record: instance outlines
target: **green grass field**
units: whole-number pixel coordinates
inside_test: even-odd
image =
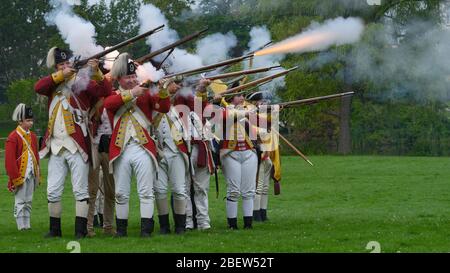
[[[298,157],[283,157],[282,195],[273,196],[273,189],[269,200],[268,223],[254,223],[254,230],[226,230],[225,202],[223,198],[225,193],[225,185],[222,177],[219,200],[215,198],[215,185],[211,182],[210,201],[210,214],[213,228],[206,232],[192,231],[182,236],[173,235],[163,236],[158,234],[158,224],[152,239],[139,239],[140,223],[137,194],[134,186],[130,207],[129,238],[107,238],[97,229],[97,237],[80,240],[81,252],[289,252],[371,252],[365,248],[369,241],[380,242],[382,252],[450,252],[450,158],[409,157],[335,156],[316,156],[311,158],[316,165],[312,168]],[[18,233],[12,213],[14,196],[7,191],[5,171],[3,167],[1,171],[0,204],[0,252],[70,252],[66,248],[68,242],[74,240],[74,204],[70,183],[67,182],[63,202],[63,239],[47,239],[43,237],[48,228],[48,219],[45,182],[35,191],[32,216],[32,230]],[[45,178],[47,169],[45,160],[42,168]],[[242,227],[241,208],[239,214],[239,226]]]

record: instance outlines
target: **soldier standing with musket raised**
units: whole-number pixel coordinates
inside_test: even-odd
[[[109,148],[110,156],[110,169],[113,173],[115,182],[116,210],[116,236],[121,237],[127,236],[127,230],[129,214],[129,202],[132,173],[136,173],[137,187],[140,203],[141,229],[140,237],[149,237],[154,229],[153,213],[154,209],[154,194],[153,187],[155,182],[158,165],[156,158],[157,154],[156,146],[151,136],[153,121],[152,116],[155,111],[166,113],[170,108],[170,99],[166,89],[160,89],[158,93],[151,94],[149,89],[140,86],[136,75],[136,65],[127,53],[122,53],[116,59],[111,70],[111,76],[118,81],[119,87],[112,95],[105,99],[104,105],[107,110],[110,121],[113,126],[113,131]]]
[[[256,177],[258,165],[258,159],[255,144],[253,141],[256,136],[256,131],[244,121],[248,118],[248,111],[245,100],[242,94],[228,96],[228,101],[224,103],[226,108],[222,111],[223,123],[223,139],[220,144],[220,157],[222,168],[227,184],[226,207],[227,222],[230,229],[238,229],[237,220],[239,199],[242,197],[242,201],[244,229],[251,229],[253,220],[253,201],[255,194]]]
[[[62,237],[61,222],[62,209],[61,200],[63,192],[65,179],[69,170],[71,174],[71,180],[76,203],[75,236],[81,238],[87,236],[87,220],[89,195],[88,190],[88,183],[90,143],[88,136],[87,114],[92,104],[97,98],[109,95],[111,88],[109,82],[105,80],[103,75],[98,67],[98,60],[94,59],[89,60],[87,64],[93,73],[85,89],[76,94],[73,88],[80,83],[75,82],[75,71],[70,60],[71,52],[53,46],[47,54],[47,68],[54,68],[55,72],[39,80],[35,85],[35,92],[48,97],[49,123],[43,141],[40,157],[43,158],[49,155],[47,186],[48,209],[50,218],[50,225],[48,237]]]
[[[207,88],[212,81],[201,79],[196,89],[196,94],[191,96],[193,103],[190,107],[190,116],[188,121],[190,125],[191,143],[191,161],[193,174],[192,179],[187,179],[187,205],[186,214],[187,212],[186,228],[190,229],[194,228],[194,215],[192,201],[195,203],[195,218],[198,230],[206,230],[211,228],[209,213],[208,195],[209,191],[210,176],[214,172],[215,166],[212,153],[212,144],[209,136],[211,135],[209,122],[205,117],[204,113],[206,108],[210,105],[207,96]],[[194,192],[190,193],[192,189]],[[191,200],[192,196],[194,200]]]
[[[254,202],[253,219],[257,222],[263,222],[268,220],[267,215],[269,192],[269,183],[271,178],[278,183],[281,179],[281,170],[278,138],[274,131],[270,130],[271,125],[267,124],[267,128],[258,128],[258,138],[260,143],[261,151],[256,181],[256,192]],[[262,90],[251,94],[247,96],[247,101],[252,102],[257,108],[261,105],[267,105],[269,101],[265,98],[265,94]],[[266,114],[266,119],[272,123],[272,114]]]
[[[187,200],[186,181],[189,177],[190,167],[189,160],[188,133],[186,129],[186,123],[180,118],[180,112],[184,113],[186,119],[189,114],[189,110],[187,98],[176,92],[181,88],[175,83],[173,77],[165,80],[165,85],[172,85],[171,92],[173,105],[168,113],[159,113],[154,116],[155,132],[158,143],[158,154],[160,161],[158,173],[158,178],[155,187],[156,201],[161,234],[166,234],[170,233],[169,211],[169,203],[167,197],[170,188],[173,195],[173,209],[176,234],[184,234],[186,227],[186,204]]]
[[[92,142],[92,164],[89,176],[89,193],[90,197],[88,219],[88,237],[95,236],[94,228],[97,204],[96,200],[101,199],[103,210],[97,212],[105,235],[115,235],[115,230],[113,229],[115,201],[115,190],[114,177],[109,171],[109,148],[112,131],[112,127],[106,110],[104,106],[104,102],[105,98],[100,98],[89,113],[92,135],[93,135]],[[104,69],[100,63],[100,67],[105,76],[106,80],[111,81],[109,71]]]

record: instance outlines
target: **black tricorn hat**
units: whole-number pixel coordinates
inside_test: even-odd
[[[245,98],[249,101],[256,101],[254,102],[258,101],[263,100],[265,97],[263,92],[261,91],[260,91],[253,93],[250,94]]]
[[[33,112],[31,107],[27,106],[23,103],[20,103],[15,109],[12,116],[13,121],[22,121],[26,119],[33,119]]]
[[[72,52],[68,50],[64,49],[61,49],[57,47],[52,47],[49,51],[47,55],[47,66],[48,68],[52,68],[56,66],[57,64],[62,63],[69,60],[72,56]]]
[[[130,57],[131,56],[127,53],[121,53],[116,59],[111,69],[111,76],[114,78],[119,78],[128,75],[136,74],[137,65],[134,62]]]

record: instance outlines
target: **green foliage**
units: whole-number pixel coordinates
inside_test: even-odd
[[[36,76],[43,72],[43,68],[38,62],[46,57],[47,47],[47,42],[52,36],[56,34],[53,27],[48,27],[45,25],[44,14],[50,8],[47,0],[25,1],[13,0],[11,1],[0,1],[0,29],[1,37],[0,46],[1,50],[0,57],[0,102],[5,100],[5,91],[7,87],[12,81],[23,78]]]
[[[38,79],[34,78],[31,78],[29,79],[25,79],[12,82],[6,91],[8,103],[1,106],[0,107],[3,111],[7,113],[4,117],[3,121],[13,123],[11,120],[11,116],[16,106],[20,103],[24,103],[27,105],[32,107],[35,121],[33,130],[37,131],[39,135],[43,133],[46,127],[48,118],[47,107],[47,99],[35,93],[34,89],[34,85]]]
[[[369,154],[404,155],[423,155],[446,156],[450,155],[450,119],[447,117],[448,113],[441,105],[432,104],[428,105],[420,105],[384,102],[365,102],[363,103],[359,100],[354,100],[353,104],[352,127],[352,135],[354,148],[358,153]]]

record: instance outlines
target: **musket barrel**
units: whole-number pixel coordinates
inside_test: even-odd
[[[116,50],[132,43],[146,37],[151,35],[160,31],[164,28],[165,25],[161,25],[161,26],[131,38],[118,44],[113,46],[85,59],[76,62],[75,67],[80,67],[84,65],[91,59],[98,59]]]
[[[248,54],[252,54],[256,53],[256,52],[261,50],[265,48],[273,43],[273,41],[270,41],[265,44],[261,46],[253,51],[252,51]]]
[[[146,62],[147,62],[154,57],[167,51],[178,46],[194,39],[200,36],[209,30],[207,29],[209,28],[205,28],[201,30],[190,35],[186,36],[179,40],[173,43],[155,51],[141,57],[135,60],[138,63],[142,64]]]
[[[247,55],[231,59],[217,63],[210,65],[205,66],[190,70],[173,74],[165,76],[164,78],[167,78],[179,76],[185,76],[197,74],[202,72],[207,71],[231,64],[237,63],[246,59],[250,58],[254,56],[253,54],[249,54],[251,55]]]
[[[269,45],[273,43],[273,41],[269,41],[269,42],[261,46],[253,51],[247,53],[246,55],[252,55],[253,58],[254,56],[254,54],[258,51],[262,50],[263,49]],[[232,65],[225,65],[223,68],[224,70],[229,68]]]
[[[256,86],[257,85],[265,82],[270,81],[276,78],[281,77],[289,73],[294,70],[298,69],[299,66],[296,66],[292,68],[279,73],[274,74],[245,84],[229,89],[222,93],[221,95],[235,95],[232,93],[238,92],[247,88]]]
[[[331,95],[317,97],[299,100],[292,101],[283,103],[280,103],[279,105],[285,108],[286,107],[297,105],[304,105],[317,103],[321,101],[330,99],[343,97],[350,96],[354,94],[353,90],[352,92],[348,92],[335,94]]]
[[[277,65],[279,66],[274,66],[262,68],[247,70],[245,70],[216,75],[207,77],[204,79],[213,80],[221,79],[225,78],[239,76],[244,75],[248,75],[257,73],[266,72],[276,68],[280,68],[281,66]]]
[[[272,105],[263,105],[259,106],[259,109],[270,109],[270,108],[275,106],[279,106],[282,108],[287,108],[291,106],[295,106],[304,105],[314,104],[324,100],[332,99],[336,98],[340,98],[354,95],[353,91],[349,92],[347,92],[335,94],[324,96],[316,97],[305,99],[286,102],[284,102]]]

